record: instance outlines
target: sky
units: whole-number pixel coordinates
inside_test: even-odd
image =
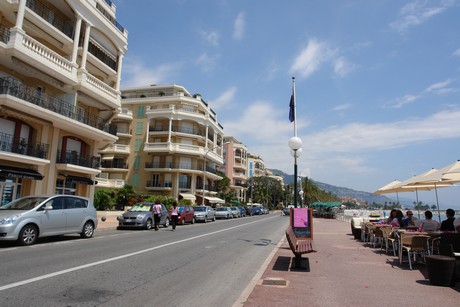
[[[299,175],[321,182],[362,191],[373,192],[394,180],[403,181],[433,168],[439,169],[460,159],[460,0],[395,1],[391,0],[321,1],[293,0],[112,0],[117,8],[117,21],[128,30],[128,50],[123,61],[121,87],[125,88],[155,84],[177,84],[183,86],[192,94],[199,93],[217,114],[217,120],[223,125],[225,135],[232,136],[247,146],[249,152],[262,158],[267,168],[281,170],[289,174],[294,174],[294,161],[287,143],[294,134],[294,124],[289,121],[289,103],[292,90],[292,77],[295,77],[297,135],[302,141],[302,153],[297,163]],[[439,203],[442,208],[452,207],[460,209],[460,186],[437,189]],[[419,192],[419,200],[429,204],[436,204],[436,191]],[[415,193],[399,193],[400,198],[415,199]],[[387,194],[392,199],[397,195]]]

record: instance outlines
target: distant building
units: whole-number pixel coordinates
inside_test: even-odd
[[[1,205],[25,195],[64,193],[93,198],[96,176],[101,172],[99,150],[117,141],[116,127],[110,123],[118,114],[121,106],[119,89],[123,56],[127,50],[127,32],[116,20],[116,7],[109,1],[66,1],[17,0],[0,2],[0,189]]]
[[[246,198],[248,174],[248,152],[246,146],[235,138],[231,136],[224,136],[224,165],[223,167],[225,175],[229,178],[230,182],[230,188],[234,191],[234,196],[239,202],[244,202]]]
[[[100,151],[102,158],[102,172],[99,177],[105,186],[115,188],[121,187],[126,183],[132,185],[137,192],[169,196],[178,199],[185,198],[200,204],[220,203],[224,201],[216,197],[217,191],[216,182],[223,178],[216,173],[223,162],[223,127],[218,123],[216,114],[198,93],[192,96],[184,87],[177,85],[152,85],[143,87],[122,89],[122,110],[113,120],[118,129],[118,141]]]

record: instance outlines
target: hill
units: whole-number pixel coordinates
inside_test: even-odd
[[[383,195],[377,195],[369,192],[359,191],[343,187],[339,187],[313,180],[317,187],[323,190],[340,197],[348,197],[356,199],[361,202],[366,202],[369,204],[375,203],[380,204],[385,204],[385,202],[389,203],[395,201]],[[294,181],[294,175],[289,175],[280,170],[272,169],[273,174],[283,177],[284,183],[287,184],[292,184]]]

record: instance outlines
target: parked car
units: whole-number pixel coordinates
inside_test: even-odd
[[[251,206],[246,206],[244,207],[246,212],[246,216],[251,216],[253,215],[253,211]]]
[[[252,206],[252,215],[261,215],[262,213],[261,214],[261,210],[260,206]]]
[[[35,244],[38,238],[52,236],[74,233],[78,233],[84,238],[88,238],[92,237],[97,226],[97,212],[91,201],[87,198],[69,195],[48,195],[44,196],[30,196],[17,199],[5,205],[0,207],[0,240],[17,240],[20,245],[30,245]]]
[[[194,224],[195,222],[195,216],[194,209],[193,207],[189,205],[184,205],[186,206],[178,206],[179,211],[178,220],[178,225],[184,225],[185,223],[189,223]],[[171,212],[169,212],[169,217],[171,221]]]
[[[237,208],[239,209],[240,213],[240,217],[246,217],[246,211],[244,207],[242,206],[238,206]]]
[[[233,206],[229,208],[231,209],[234,219],[235,218],[239,218],[241,216],[240,213],[239,209],[236,207]]]
[[[233,218],[233,214],[230,208],[231,207],[220,207],[216,209],[216,219],[226,218],[225,219]]]
[[[153,228],[154,224],[153,209],[154,203],[144,202],[142,203],[138,203],[134,205],[127,211],[120,216],[116,217],[119,223],[117,229],[128,228],[141,228],[149,230]],[[166,228],[169,227],[170,219],[167,211],[165,205],[161,204],[162,208],[161,212],[160,225]]]
[[[262,206],[261,209],[261,214],[269,214],[269,209],[266,207]]]
[[[206,222],[211,221],[215,221],[216,219],[215,211],[212,207],[208,206],[196,206],[195,208],[194,206],[195,217],[195,221],[202,221],[206,223]]]

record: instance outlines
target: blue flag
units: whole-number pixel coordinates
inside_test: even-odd
[[[295,120],[295,116],[294,101],[294,96],[292,93],[289,106],[290,107],[289,114],[289,118],[290,122],[293,122]]]

